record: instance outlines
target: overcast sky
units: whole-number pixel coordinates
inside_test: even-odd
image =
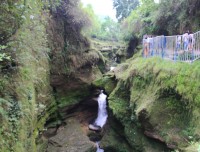
[[[81,0],[84,5],[90,4],[92,5],[95,12],[95,14],[99,15],[100,16],[109,16],[113,19],[116,20],[115,14],[116,16],[116,12],[113,8],[113,5],[112,0]],[[153,0],[157,3],[160,1],[158,0]]]
[[[114,8],[113,10],[113,5],[112,0],[81,0],[84,5],[90,4],[92,5],[95,12],[95,14],[99,15],[100,16],[109,16],[113,19],[116,20],[115,13],[116,15]]]

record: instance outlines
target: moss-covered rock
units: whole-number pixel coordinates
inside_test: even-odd
[[[109,95],[111,92],[112,92],[116,85],[116,83],[114,75],[111,73],[111,75],[107,74],[102,77],[104,78],[100,78],[92,82],[92,86],[93,85],[98,88],[98,87],[100,88],[104,88]]]
[[[2,99],[0,102],[0,122],[2,126],[0,129],[0,143],[1,151],[13,151],[18,152],[37,151],[36,139],[43,130],[45,122],[54,115],[55,121],[53,125],[62,123],[58,117],[65,116],[65,110],[73,107],[88,95],[90,83],[95,79],[101,75],[97,63],[101,60],[98,52],[94,50],[86,51],[90,47],[87,39],[82,36],[80,32],[82,26],[79,21],[75,24],[71,22],[76,14],[66,14],[62,12],[68,6],[67,13],[71,13],[75,10],[81,13],[76,2],[72,1],[55,1],[52,3],[42,1],[20,0],[14,2],[8,1],[3,1],[1,17],[5,22],[0,23],[3,34],[0,40],[0,46],[2,50],[2,42],[5,50],[11,56],[11,61],[7,65],[0,66],[0,95]],[[5,24],[8,20],[11,24],[6,27]]]
[[[113,115],[109,115],[109,119],[106,125],[104,132],[105,132],[103,137],[100,143],[100,146],[107,152],[124,152],[135,151],[129,144],[125,138],[124,133],[124,128],[120,123],[111,116]]]
[[[15,1],[14,5],[7,8],[11,10],[7,12],[12,12],[12,8],[13,9],[22,9],[23,13],[19,12],[19,16],[21,25],[16,27],[19,29],[15,29],[14,35],[9,35],[10,37],[6,44],[7,48],[7,52],[9,52],[11,56],[11,60],[13,63],[8,67],[9,69],[3,73],[0,74],[1,80],[5,85],[0,85],[5,89],[0,91],[2,98],[6,99],[9,105],[8,107],[4,106],[7,111],[8,123],[1,123],[2,125],[0,137],[1,141],[0,143],[1,151],[14,151],[18,152],[29,151],[36,151],[36,144],[35,140],[39,133],[39,131],[43,129],[44,125],[49,114],[46,110],[47,105],[51,105],[54,101],[51,90],[49,78],[49,70],[48,51],[47,38],[45,25],[46,23],[46,16],[42,15],[46,13],[42,8],[42,2],[26,0],[27,1]],[[12,19],[17,19],[14,14]],[[12,17],[12,13],[10,14]]]
[[[132,146],[139,151],[157,151],[165,149],[164,143],[168,148],[175,149],[179,149],[183,150],[194,142],[198,142],[199,138],[199,115],[198,111],[200,103],[198,92],[200,84],[199,70],[198,69],[200,64],[197,62],[192,64],[184,63],[164,61],[158,58],[145,59],[139,58],[133,58],[115,69],[114,73],[117,83],[114,89],[110,89],[109,104],[114,116],[119,120],[124,127],[124,131],[126,139],[129,143]],[[107,82],[112,81],[112,77],[103,77],[102,79],[94,82],[105,87]]]

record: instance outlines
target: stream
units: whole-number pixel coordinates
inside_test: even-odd
[[[99,143],[100,142],[96,142],[97,150],[96,152],[104,152],[104,150],[100,148]]]
[[[105,124],[107,120],[108,115],[107,112],[107,108],[106,110],[107,106],[107,99],[106,101],[107,95],[104,94],[102,89],[101,92],[97,100],[98,100],[98,115],[94,123],[95,126],[98,126],[102,128]],[[104,152],[104,150],[100,148],[99,144],[99,140],[97,143],[96,141],[97,151],[95,152]]]
[[[98,98],[97,101],[98,99],[98,115],[96,119],[94,124],[97,126],[100,126],[102,128],[106,122],[108,116],[106,106],[107,108],[107,100],[106,102],[107,95],[104,94],[102,90],[101,93]]]

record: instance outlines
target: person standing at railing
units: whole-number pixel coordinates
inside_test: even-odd
[[[188,51],[188,35],[189,37],[188,33],[190,32],[185,32],[187,33],[183,34],[183,41],[184,51]]]
[[[145,35],[143,40],[144,52],[144,57],[148,57],[148,43],[147,39],[148,39],[147,35]]]
[[[166,37],[163,35],[161,35],[161,55],[163,59],[165,57],[165,53],[166,43]]]
[[[189,42],[188,49],[191,54],[191,60],[195,59],[194,58],[194,52],[193,48],[195,39],[194,38],[194,34],[192,33],[190,33],[188,37],[189,37]]]
[[[153,39],[151,35],[148,39],[149,41],[149,52],[152,57],[153,55]]]
[[[181,50],[181,35],[178,35],[177,38],[177,51]]]
[[[194,39],[194,34],[192,33],[190,33],[188,37],[188,43],[189,41],[188,47],[188,49],[191,53],[193,49]]]
[[[148,35],[147,40],[147,53],[146,51],[147,54],[147,58],[149,56],[150,48],[150,37]]]

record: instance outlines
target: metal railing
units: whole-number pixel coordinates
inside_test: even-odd
[[[164,59],[168,59],[176,61],[192,62],[200,58],[200,31],[193,34],[188,34],[169,36],[159,36],[153,37],[143,38],[143,56],[146,58],[154,56],[159,56],[163,58]]]

